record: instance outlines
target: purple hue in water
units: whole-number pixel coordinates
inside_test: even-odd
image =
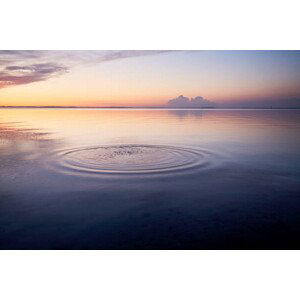
[[[0,228],[0,249],[294,249],[299,248],[300,218],[299,187],[300,179],[300,141],[299,137],[300,121],[300,110],[156,110],[60,109],[0,109],[0,116]]]

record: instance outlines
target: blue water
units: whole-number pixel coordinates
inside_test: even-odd
[[[300,110],[219,110],[73,109],[0,109],[0,249],[298,249],[300,232],[300,130]]]

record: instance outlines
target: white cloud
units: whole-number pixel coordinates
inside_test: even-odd
[[[214,105],[214,103],[208,100],[207,100],[200,96],[198,96],[194,98],[189,99],[188,97],[183,97],[185,96],[181,95],[179,97],[172,99],[168,101],[167,106],[177,108],[198,108],[213,107]]]

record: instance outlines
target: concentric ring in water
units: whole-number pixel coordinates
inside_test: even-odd
[[[89,147],[70,149],[58,152],[57,155],[56,165],[61,171],[82,174],[133,174],[154,173],[169,172],[191,168],[207,164],[206,156],[207,152],[198,150],[173,146],[153,145],[127,144],[125,145],[110,145]]]

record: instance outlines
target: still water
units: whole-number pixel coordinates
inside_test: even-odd
[[[300,232],[300,110],[211,110],[73,109],[0,109],[0,249],[298,249]]]

